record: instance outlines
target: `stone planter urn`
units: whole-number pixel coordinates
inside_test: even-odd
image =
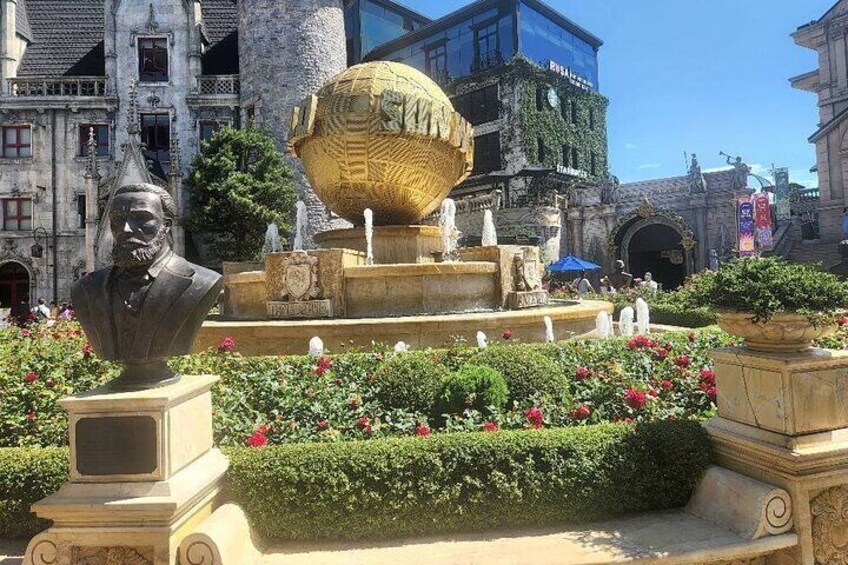
[[[767,322],[753,322],[753,313],[736,311],[719,312],[719,327],[730,334],[744,339],[744,345],[749,349],[755,351],[780,352],[797,352],[812,348],[812,341],[834,332],[837,328],[836,324],[815,326],[804,316],[794,313],[782,313],[776,314]]]

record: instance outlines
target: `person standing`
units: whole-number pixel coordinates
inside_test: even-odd
[[[594,293],[594,290],[590,282],[586,277],[586,271],[584,270],[580,272],[580,276],[573,281],[572,285],[575,289],[577,291],[578,297],[582,298],[585,294],[590,293]]]

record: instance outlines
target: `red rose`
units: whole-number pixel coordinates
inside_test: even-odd
[[[491,421],[487,421],[483,426],[483,431],[490,432],[494,432],[499,430],[499,426],[498,423]]]
[[[35,411],[31,409],[27,412],[26,417],[26,419],[31,422],[36,420],[36,416]]]
[[[24,379],[27,382],[34,382],[38,380],[39,378],[37,374],[33,372],[29,372],[25,374]]]
[[[646,397],[644,393],[633,388],[634,387],[629,387],[625,393],[625,401],[628,406],[633,409],[636,410],[643,408],[646,402]]]
[[[329,426],[328,422],[323,420],[320,420],[316,422],[316,427],[318,431],[326,430]]]
[[[714,403],[716,402],[717,390],[715,386],[714,386],[707,388],[706,393],[712,402]]]
[[[30,337],[31,335],[30,329],[24,328],[21,331],[22,335],[25,337]]]
[[[267,437],[261,433],[258,430],[254,432],[247,438],[246,443],[248,446],[255,447],[262,447],[267,445],[268,441]]]
[[[257,427],[256,432],[262,434],[262,435],[266,435],[270,429],[271,428],[267,425],[263,424]]]
[[[538,429],[542,427],[544,423],[544,416],[542,412],[539,408],[535,407],[531,407],[526,411],[525,415],[527,420],[534,429]]]
[[[430,428],[426,425],[420,424],[416,429],[416,430],[415,434],[418,436],[425,437],[429,436],[431,432]]]
[[[332,363],[330,359],[325,356],[321,356],[318,360],[315,371],[319,375],[323,375],[330,367]]]
[[[235,346],[235,341],[232,337],[228,336],[221,341],[218,346],[219,351],[225,352],[229,352],[233,350]]]
[[[632,350],[643,348],[654,348],[658,345],[656,341],[646,337],[647,336],[639,335],[630,340],[626,346]]]
[[[61,334],[57,332],[52,332],[51,334],[51,338],[55,340],[57,340],[61,338]]]
[[[514,334],[514,332],[510,329],[505,329],[503,332],[502,336],[504,340],[508,340],[512,338]]]
[[[651,388],[648,390],[648,394],[653,397],[657,397],[659,393],[658,392],[656,389],[652,388]]]
[[[364,430],[365,428],[370,426],[369,418],[368,418],[364,416],[359,418],[357,422],[357,426],[360,430]]]
[[[584,366],[581,366],[577,368],[574,379],[581,381],[587,379],[591,376],[591,372],[589,368]]]
[[[662,348],[669,352],[673,349],[673,345],[671,343],[667,342]]]
[[[655,355],[658,360],[663,360],[667,358],[669,354],[668,350],[661,348],[656,350],[655,351]]]
[[[93,353],[93,348],[90,342],[86,342],[83,346],[82,349],[83,357],[85,358],[89,358]]]
[[[708,368],[704,367],[706,368],[701,369],[700,374],[701,380],[714,386],[716,383],[716,376],[714,372]]]
[[[688,368],[691,363],[691,359],[686,355],[680,355],[674,359],[674,364],[679,367],[684,368]]]
[[[672,388],[673,388],[673,386],[672,382],[666,379],[664,379],[661,383],[661,387],[664,389],[668,390]]]
[[[841,315],[838,320],[838,324],[840,327],[845,326],[848,322],[848,317],[844,315]]]
[[[575,420],[579,421],[586,420],[590,415],[590,407],[584,404],[578,407],[571,412],[571,417]]]

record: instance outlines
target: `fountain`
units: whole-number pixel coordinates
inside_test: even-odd
[[[324,351],[324,344],[321,338],[317,336],[315,336],[310,339],[309,344],[309,355],[314,356],[318,356],[323,355]]]
[[[481,244],[484,247],[488,247],[497,246],[497,236],[493,218],[492,210],[487,209],[484,213],[484,219]]]
[[[650,316],[649,307],[646,301],[640,297],[635,301],[636,317],[638,333],[642,335],[647,335],[650,331]]]
[[[552,343],[556,341],[555,338],[552,319],[551,321],[550,316],[545,316],[543,320],[545,327],[545,342]]]
[[[485,333],[481,331],[477,331],[476,336],[477,346],[480,348],[484,348],[488,347],[489,342],[487,337]]]
[[[621,310],[619,320],[619,332],[621,336],[632,336],[634,333],[634,309],[630,305]]]
[[[263,254],[280,252],[282,249],[278,227],[275,222],[271,222],[266,229],[265,240],[263,247]]]
[[[306,204],[300,199],[296,204],[296,214],[295,233],[293,247],[293,251],[303,251],[304,245],[304,235],[308,220]]]
[[[608,302],[551,302],[549,294],[541,288],[540,250],[535,246],[497,245],[494,229],[487,230],[486,246],[457,247],[456,207],[447,194],[472,171],[474,130],[453,108],[447,96],[426,75],[399,63],[373,62],[349,68],[293,110],[288,149],[299,158],[315,193],[331,211],[353,223],[354,227],[314,234],[317,249],[267,254],[263,263],[224,263],[225,288],[221,319],[206,321],[194,345],[197,351],[218,343],[224,336],[234,336],[243,354],[284,354],[302,352],[310,335],[320,335],[329,343],[348,343],[369,348],[373,342],[394,343],[401,339],[412,348],[444,346],[450,336],[473,339],[477,331],[498,335],[507,327],[524,342],[543,342],[554,329],[558,336],[591,332],[597,312],[613,310]],[[439,226],[421,224],[421,220],[441,208]],[[546,316],[550,319],[550,329],[537,322]]]
[[[410,348],[408,344],[403,341],[398,341],[394,346],[393,350],[397,353],[401,353],[408,352]]]
[[[613,333],[613,328],[611,319],[609,313],[605,311],[600,311],[596,317],[596,331],[601,339],[605,339],[611,337]]]

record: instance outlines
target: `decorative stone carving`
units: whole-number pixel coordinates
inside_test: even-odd
[[[690,234],[685,234],[682,238],[681,243],[682,247],[688,252],[691,252],[695,247],[698,241]]]
[[[656,207],[653,205],[647,197],[644,197],[636,210],[636,214],[640,217],[645,218],[655,215],[657,211]]]
[[[73,547],[71,565],[153,565],[153,547],[132,548],[128,547],[97,547],[95,548]]]
[[[318,258],[309,255],[302,251],[295,251],[284,263],[284,269],[282,277],[282,301],[300,301],[320,298],[321,292],[318,283]]]
[[[56,543],[49,533],[42,533],[31,541],[28,550],[25,560],[33,565],[51,565],[56,563],[57,556],[58,552]]]
[[[514,256],[513,261],[515,288],[515,290],[521,292],[531,290],[532,288],[527,278],[525,261],[523,253],[519,253]]]
[[[829,489],[816,496],[811,502],[813,550],[816,563],[824,565],[848,565],[848,488],[841,485]]]

